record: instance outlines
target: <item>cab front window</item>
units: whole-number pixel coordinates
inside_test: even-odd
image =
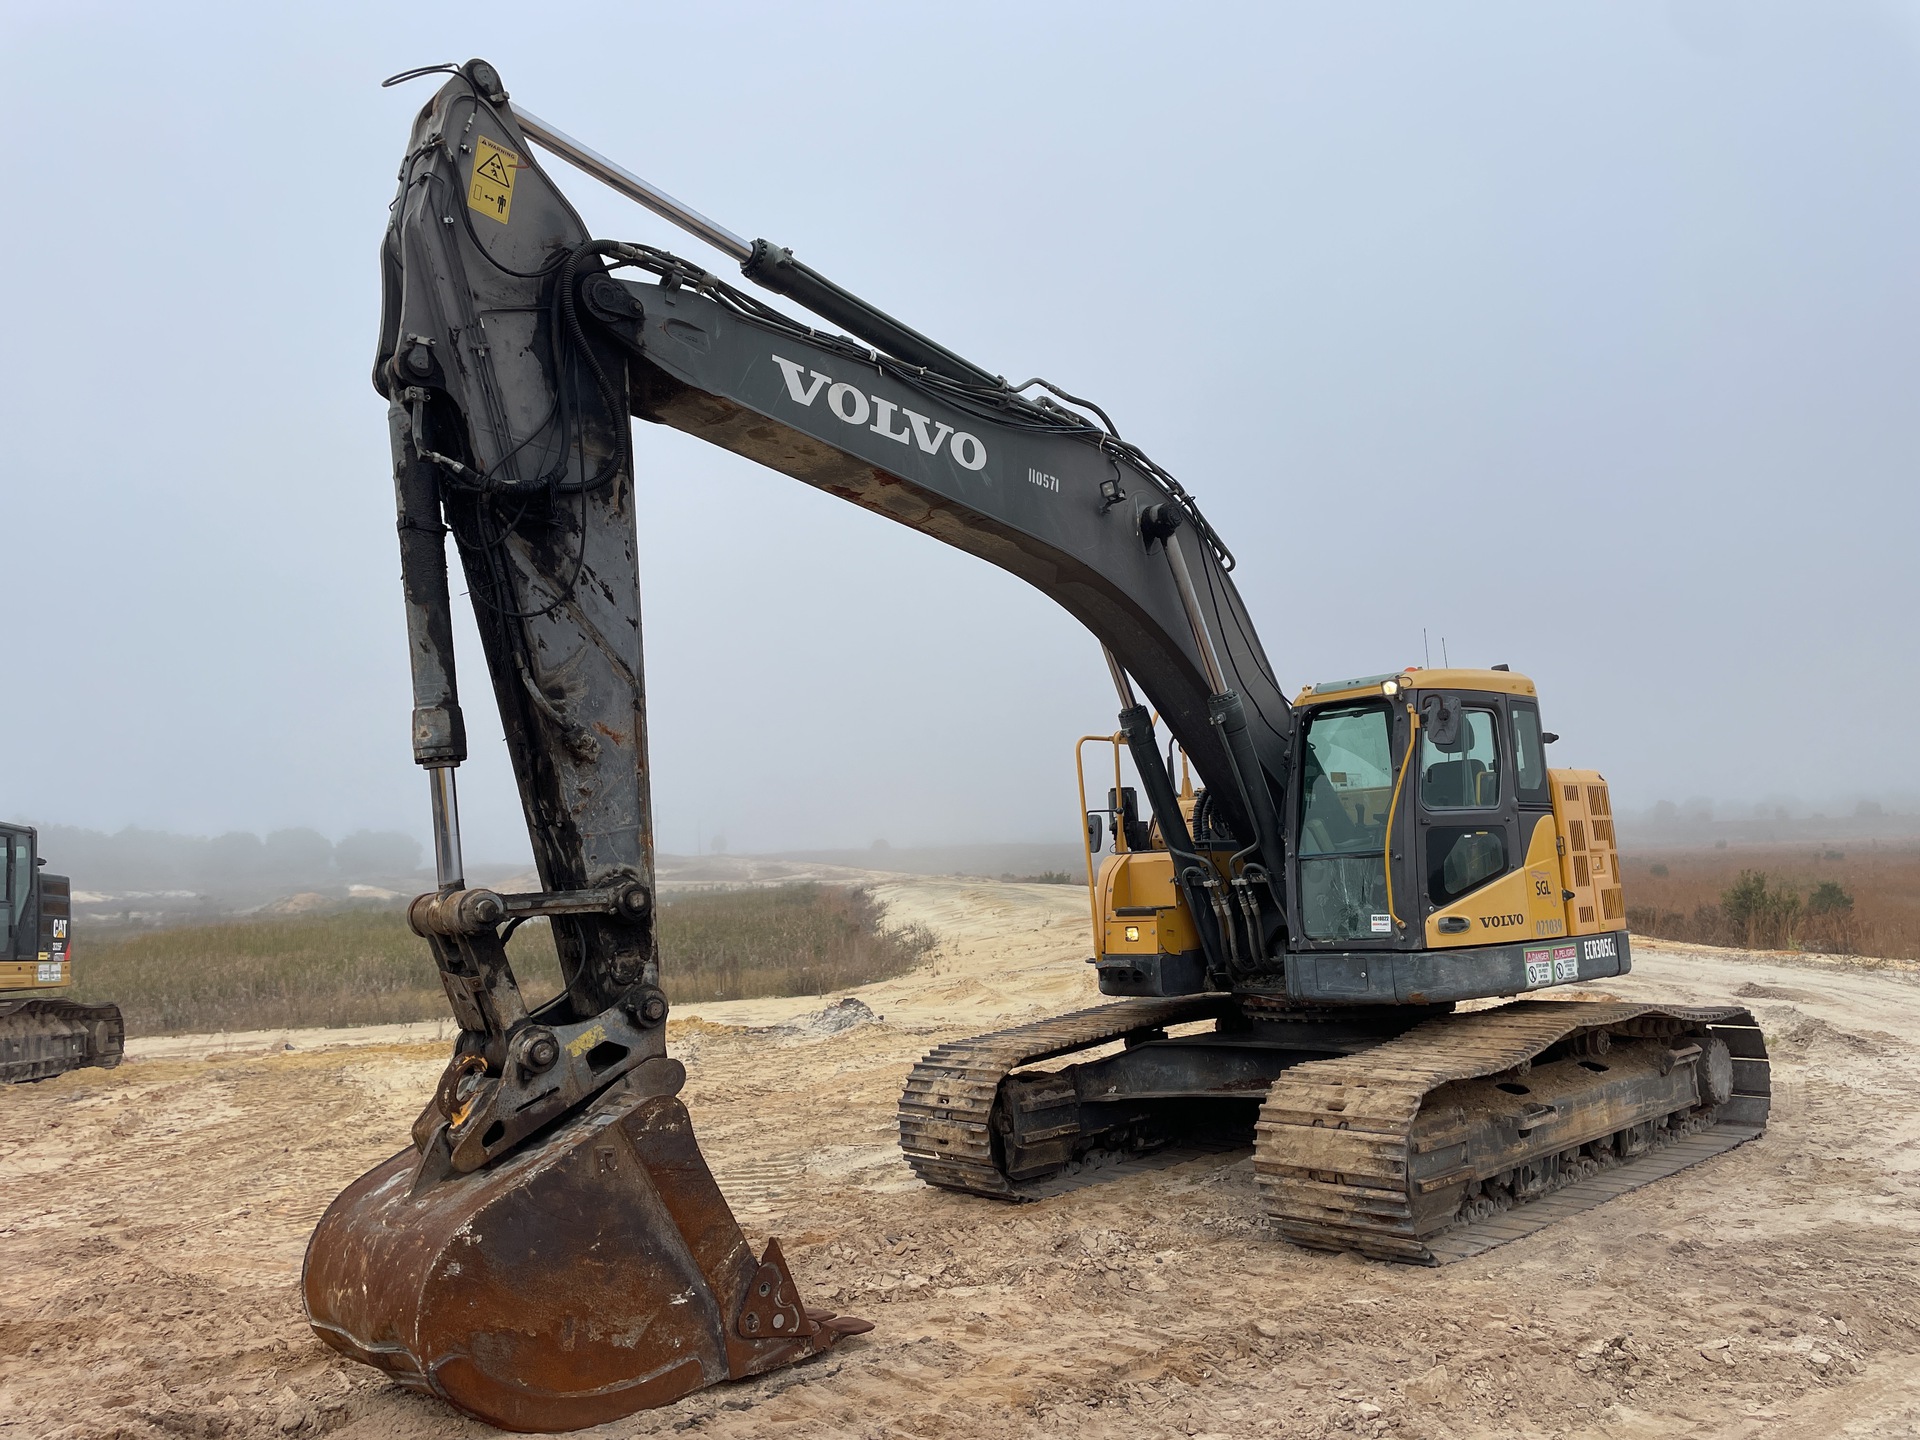
[[[1311,712],[1305,731],[1298,858],[1302,930],[1315,941],[1388,937],[1392,932],[1385,892],[1386,821],[1394,784],[1388,708],[1372,703]]]

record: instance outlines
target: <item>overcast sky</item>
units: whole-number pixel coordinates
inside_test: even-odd
[[[0,815],[115,829],[426,828],[426,785],[413,766],[384,407],[368,383],[379,297],[375,255],[411,119],[432,82],[382,92],[391,71],[482,54],[528,107],[746,235],[763,235],[988,368],[1089,394],[1196,494],[1241,561],[1238,578],[1284,686],[1422,661],[1506,662],[1538,679],[1558,762],[1604,769],[1622,803],[1920,790],[1913,568],[1920,401],[1920,6],[1747,0],[1263,5],[123,5],[9,2],[3,9],[7,294],[0,525],[8,647],[0,694]],[[1095,642],[1034,591],[971,558],[682,435],[638,427],[639,495],[659,843],[671,850],[723,833],[733,849],[1072,837],[1072,738],[1112,727],[1114,703]],[[470,856],[514,860],[526,845],[474,646],[465,692],[476,757],[462,773]],[[669,245],[719,269],[722,257],[558,166],[596,234]]]

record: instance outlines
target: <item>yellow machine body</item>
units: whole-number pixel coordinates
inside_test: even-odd
[[[1608,786],[1597,770],[1547,769],[1552,808],[1522,813],[1520,842],[1504,871],[1444,905],[1428,904],[1403,844],[1382,878],[1397,947],[1441,951],[1598,935],[1624,929],[1625,908]],[[1122,804],[1119,736],[1084,736],[1114,745],[1113,848],[1106,856],[1087,855],[1095,958],[1104,964],[1197,954],[1203,942],[1156,827],[1134,834],[1146,847],[1129,848]],[[1441,692],[1489,705],[1506,696],[1532,702],[1538,692],[1529,677],[1506,670],[1452,668],[1406,672],[1308,687],[1294,702],[1305,712],[1384,699],[1407,714],[1408,736],[1392,769],[1375,775],[1333,774],[1340,805],[1361,824],[1412,831],[1422,778],[1410,760],[1422,722],[1418,697]],[[1197,800],[1189,780],[1181,786],[1181,809],[1191,823]],[[1208,851],[1216,866],[1225,874],[1232,851]],[[1496,774],[1474,778],[1480,786],[1504,784]]]
[[[1487,883],[1448,906],[1433,911],[1425,921],[1426,946],[1435,949],[1484,944],[1488,930],[1484,922],[1520,915],[1525,919],[1517,931],[1534,940],[1568,935],[1567,904],[1560,896],[1557,832],[1551,817],[1537,819],[1522,865]],[[1467,918],[1471,928],[1459,933],[1448,933],[1440,927],[1443,920],[1456,917]]]
[[[1625,907],[1609,792],[1603,777],[1594,770],[1552,770],[1554,815],[1559,834],[1562,885],[1572,896],[1567,900],[1568,934],[1584,935],[1622,928],[1625,922]]]
[[[1102,919],[1098,940],[1100,953],[1112,956],[1179,955],[1198,950],[1200,942],[1193,918],[1175,881],[1172,855],[1162,848],[1109,854],[1102,860],[1096,883],[1096,908]]]

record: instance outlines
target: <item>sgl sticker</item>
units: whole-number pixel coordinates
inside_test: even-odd
[[[1529,989],[1554,983],[1553,951],[1551,947],[1526,949],[1523,953],[1526,975],[1526,984]]]
[[[475,137],[475,160],[469,192],[469,207],[504,224],[508,222],[515,173],[520,166],[518,154],[484,137]]]

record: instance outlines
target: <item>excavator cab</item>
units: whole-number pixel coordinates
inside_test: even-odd
[[[1310,945],[1381,945],[1403,949],[1483,943],[1513,929],[1538,939],[1564,933],[1564,902],[1556,883],[1490,886],[1527,868],[1558,868],[1544,736],[1532,682],[1510,672],[1448,670],[1385,676],[1312,687],[1297,702],[1304,722],[1298,761],[1294,879],[1300,941]]]
[[[1441,1004],[1622,973],[1630,963],[1608,791],[1597,772],[1549,769],[1536,689],[1528,677],[1500,668],[1404,671],[1309,686],[1294,701],[1300,724],[1286,822],[1285,913],[1289,917],[1277,964],[1251,982],[1312,1003]],[[1094,878],[1097,958],[1105,994],[1178,995],[1215,987],[1203,932],[1177,879],[1181,864],[1166,847],[1123,849],[1118,844]],[[1228,877],[1247,852],[1201,793],[1185,803],[1198,861]]]
[[[1296,759],[1290,950],[1313,961],[1300,966],[1304,988],[1363,992],[1367,998],[1458,1000],[1484,993],[1512,993],[1620,972],[1628,965],[1623,905],[1607,784],[1597,772],[1550,769],[1535,685],[1526,676],[1500,668],[1409,671],[1309,687],[1295,702],[1303,723]],[[1377,951],[1394,952],[1385,965],[1353,959]]]

